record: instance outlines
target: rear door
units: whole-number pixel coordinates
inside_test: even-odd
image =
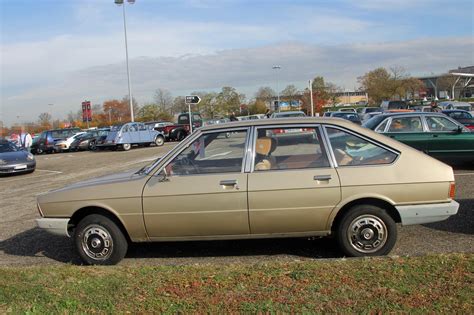
[[[317,231],[324,231],[331,211],[340,200],[340,184],[338,174],[329,161],[326,149],[321,139],[321,131],[317,124],[311,125],[293,125],[269,127],[257,127],[254,138],[255,157],[251,165],[252,171],[249,175],[248,188],[250,228],[252,234],[266,234],[309,233]]]
[[[428,144],[431,140],[431,136],[426,131],[424,127],[422,118],[418,115],[412,115],[408,116],[402,115],[404,116],[397,116],[389,118],[388,124],[385,130],[384,134],[401,142],[419,150],[423,152],[428,152]]]

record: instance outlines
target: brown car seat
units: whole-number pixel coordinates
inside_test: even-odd
[[[276,148],[276,140],[270,137],[263,137],[257,139],[256,144],[256,155],[257,153],[256,159],[255,170],[262,171],[269,170],[276,167],[276,160],[271,154]]]

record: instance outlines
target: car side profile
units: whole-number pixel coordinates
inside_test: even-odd
[[[404,143],[428,154],[438,159],[444,160],[448,162],[470,162],[474,161],[474,133],[457,121],[441,113],[419,112],[407,112],[405,113],[388,113],[376,116],[364,123],[364,126],[377,132]]]
[[[50,153],[55,152],[55,148],[54,146],[58,141],[62,141],[67,139],[79,132],[81,132],[80,128],[65,128],[63,129],[56,129],[43,131],[35,142],[31,145],[31,152],[35,154]]]
[[[96,148],[111,148],[115,149],[120,148],[126,151],[130,150],[133,145],[142,145],[149,146],[150,144],[154,144],[158,146],[163,146],[165,139],[163,133],[149,128],[143,123],[131,122],[133,123],[126,123],[122,125],[115,125],[109,130],[105,140],[95,145]]]
[[[344,120],[328,118],[292,118],[251,120],[206,126],[197,130],[165,155],[139,170],[107,176],[76,184],[38,196],[38,208],[41,218],[37,220],[39,227],[60,235],[72,237],[78,254],[86,264],[116,264],[125,256],[129,242],[217,240],[292,237],[335,236],[344,254],[348,256],[371,256],[388,254],[397,241],[397,222],[406,225],[427,223],[443,220],[457,213],[459,205],[454,199],[454,175],[451,167],[399,142]]]

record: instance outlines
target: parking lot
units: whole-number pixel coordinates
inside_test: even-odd
[[[129,169],[137,169],[167,152],[175,144],[167,143],[162,147],[140,148],[125,152],[121,151],[85,152],[41,155],[37,157],[37,170],[32,174],[0,178],[0,265],[37,265],[79,262],[70,239],[49,234],[36,228],[34,219],[40,217],[36,208],[36,196],[44,192],[62,187],[75,182]],[[295,260],[342,257],[333,239],[274,239],[272,240],[259,240],[136,244],[131,247],[123,264],[186,264],[216,262],[229,263],[274,260]],[[474,165],[455,166],[457,186],[456,199],[461,205],[458,215],[442,222],[420,226],[399,227],[399,238],[396,248],[392,251],[392,255],[422,255],[432,253],[463,252],[474,252]]]

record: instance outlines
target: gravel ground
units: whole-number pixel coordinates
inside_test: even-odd
[[[0,265],[41,265],[70,263],[78,263],[79,259],[75,253],[70,239],[49,234],[37,228],[34,219],[39,217],[36,207],[36,195],[49,190],[59,188],[71,183],[115,172],[133,168],[137,169],[171,149],[174,144],[168,143],[161,147],[140,148],[125,152],[85,152],[54,154],[37,156],[37,169],[33,174],[4,177],[0,178]],[[329,238],[312,240],[304,239],[284,239],[229,241],[158,243],[148,244],[132,244],[123,265],[152,264],[234,263],[245,262],[258,262],[272,260],[298,260],[341,257],[334,240]],[[474,253],[474,166],[465,165],[455,167],[457,186],[456,199],[461,205],[458,215],[440,223],[403,227],[399,226],[399,237],[396,247],[392,252],[393,255],[424,255],[432,253],[467,252]]]

